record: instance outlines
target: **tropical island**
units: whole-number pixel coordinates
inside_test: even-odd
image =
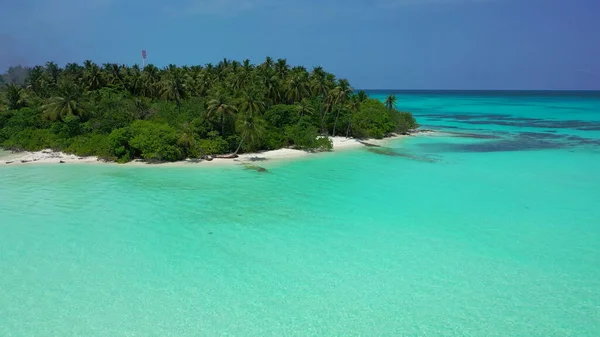
[[[419,127],[411,113],[397,111],[395,95],[389,96],[385,102],[369,98],[364,91],[355,92],[348,81],[316,67],[310,71],[300,66],[291,67],[285,59],[274,60],[268,56],[262,64],[254,65],[248,60],[240,62],[225,59],[215,65],[177,67],[171,64],[162,70],[151,64],[144,67],[108,63],[101,66],[87,60],[82,65],[71,63],[62,68],[53,62],[31,68],[13,67],[0,80],[0,148],[13,151],[36,151],[50,149],[80,156],[93,156],[108,161],[123,163],[138,159],[148,162],[171,162],[190,158],[210,160],[215,157],[235,158],[237,154],[290,148],[309,151],[327,151],[333,148],[331,137],[339,136],[359,139],[384,137],[391,134],[405,134]]]

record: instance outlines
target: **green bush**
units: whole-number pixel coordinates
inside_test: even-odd
[[[394,110],[389,112],[392,119],[396,125],[394,132],[399,133],[406,133],[419,127],[413,115],[409,112],[399,112]]]
[[[63,144],[59,141],[57,136],[49,129],[26,129],[15,134],[1,144],[3,148],[13,150],[39,151],[48,148],[57,149],[61,149]]]
[[[326,137],[319,137],[317,128],[310,122],[310,117],[306,116],[301,119],[299,123],[295,125],[286,127],[285,136],[290,140],[296,148],[309,151],[318,150],[318,151],[331,150],[333,146],[330,139]]]
[[[283,147],[289,146],[289,142],[287,137],[285,135],[284,130],[280,129],[271,128],[266,130],[264,135],[263,144],[264,149],[269,150],[274,150],[279,149]]]
[[[141,121],[137,120],[130,127],[133,137],[129,141],[131,148],[140,153],[142,158],[149,161],[175,161],[184,159],[184,151],[177,146],[178,135],[177,130],[168,125],[149,121]]]
[[[23,109],[8,111],[2,113],[0,119],[3,125],[0,128],[0,141],[4,141],[27,129],[45,129],[49,127],[50,123],[41,119],[40,114],[36,109],[28,108],[21,108]]]
[[[210,155],[223,154],[229,152],[229,143],[220,136],[215,136],[214,133],[219,134],[215,131],[210,138],[206,139],[201,139],[197,141],[197,146],[200,152],[206,155]]]
[[[390,115],[388,110],[382,102],[373,99],[369,99],[361,104],[359,111],[355,113],[352,119],[352,132],[354,137],[361,138],[382,138],[385,134],[393,132],[396,128],[396,126]]]
[[[113,152],[111,151],[110,142],[110,136],[103,134],[90,134],[88,135],[83,135],[73,138],[70,145],[65,150],[65,152],[74,154],[80,156],[97,156],[101,158],[112,160],[117,159]]]
[[[320,137],[316,139],[312,148],[318,151],[331,151],[333,148],[333,144],[331,140],[327,137]]]
[[[82,126],[81,121],[79,117],[74,115],[69,115],[64,117],[63,121],[59,122],[54,122],[51,126],[51,130],[56,134],[58,138],[66,139],[76,137],[82,133]]]
[[[131,161],[134,157],[135,154],[129,143],[132,137],[132,131],[128,128],[120,128],[122,129],[117,129],[112,132],[111,133],[108,138],[108,152],[110,156],[114,156],[121,163]]]
[[[293,105],[287,105],[282,104],[278,105],[275,105],[271,107],[265,112],[263,117],[268,124],[269,125],[274,127],[283,129],[287,126],[296,124],[298,120],[299,116],[297,107]]]
[[[120,95],[104,97],[95,105],[92,114],[92,116],[88,122],[86,122],[86,128],[93,131],[109,134],[111,132],[116,129],[127,127],[132,123],[137,114],[136,107],[133,100],[125,98]]]

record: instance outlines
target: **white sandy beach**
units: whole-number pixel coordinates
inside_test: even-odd
[[[238,158],[232,159],[215,158],[211,161],[187,159],[187,160],[170,163],[163,163],[158,165],[172,166],[191,165],[213,166],[216,165],[236,165],[258,161],[275,160],[286,160],[314,155],[316,153],[287,148],[257,153],[252,153],[240,154]],[[43,151],[14,153],[0,158],[0,164],[17,165],[42,164],[77,163],[84,163],[88,164],[93,163],[105,164],[105,162],[93,156],[87,157],[81,157],[74,155],[61,152],[55,152],[49,149]],[[399,135],[382,139],[357,140],[353,138],[339,137],[330,137],[333,143],[333,151],[353,149],[365,147],[364,143],[376,145],[383,145],[388,141],[410,136]],[[122,165],[148,165],[144,161],[136,160]]]

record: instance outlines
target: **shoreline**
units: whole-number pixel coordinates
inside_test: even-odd
[[[308,152],[308,151],[286,148],[255,153],[244,153],[233,159],[215,158],[211,161],[199,159],[186,159],[181,161],[152,164],[139,159],[127,163],[121,164],[114,162],[104,161],[94,156],[83,157],[61,152],[55,152],[49,149],[32,152],[28,151],[13,153],[5,158],[0,157],[0,165],[6,166],[7,165],[14,166],[38,164],[109,164],[131,166],[193,166],[197,165],[202,166],[220,166],[256,164],[261,162],[284,161],[307,157],[315,154],[333,152],[361,148],[371,146],[381,146],[390,141],[409,137],[434,133],[436,131],[428,130],[424,130],[405,135],[394,135],[381,139],[368,139],[362,140],[338,136],[334,137],[329,137],[333,143],[333,147],[332,151],[319,152]]]

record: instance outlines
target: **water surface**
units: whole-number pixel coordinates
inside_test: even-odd
[[[181,167],[133,167],[110,165],[0,165],[0,336],[452,336],[599,336],[600,330],[600,155],[599,150],[600,98],[592,96],[407,93],[398,95],[398,107],[414,111],[423,126],[445,131],[442,135],[397,140],[384,149],[365,149],[313,156],[291,162],[260,162],[269,171],[264,173],[239,167],[221,168]]]

